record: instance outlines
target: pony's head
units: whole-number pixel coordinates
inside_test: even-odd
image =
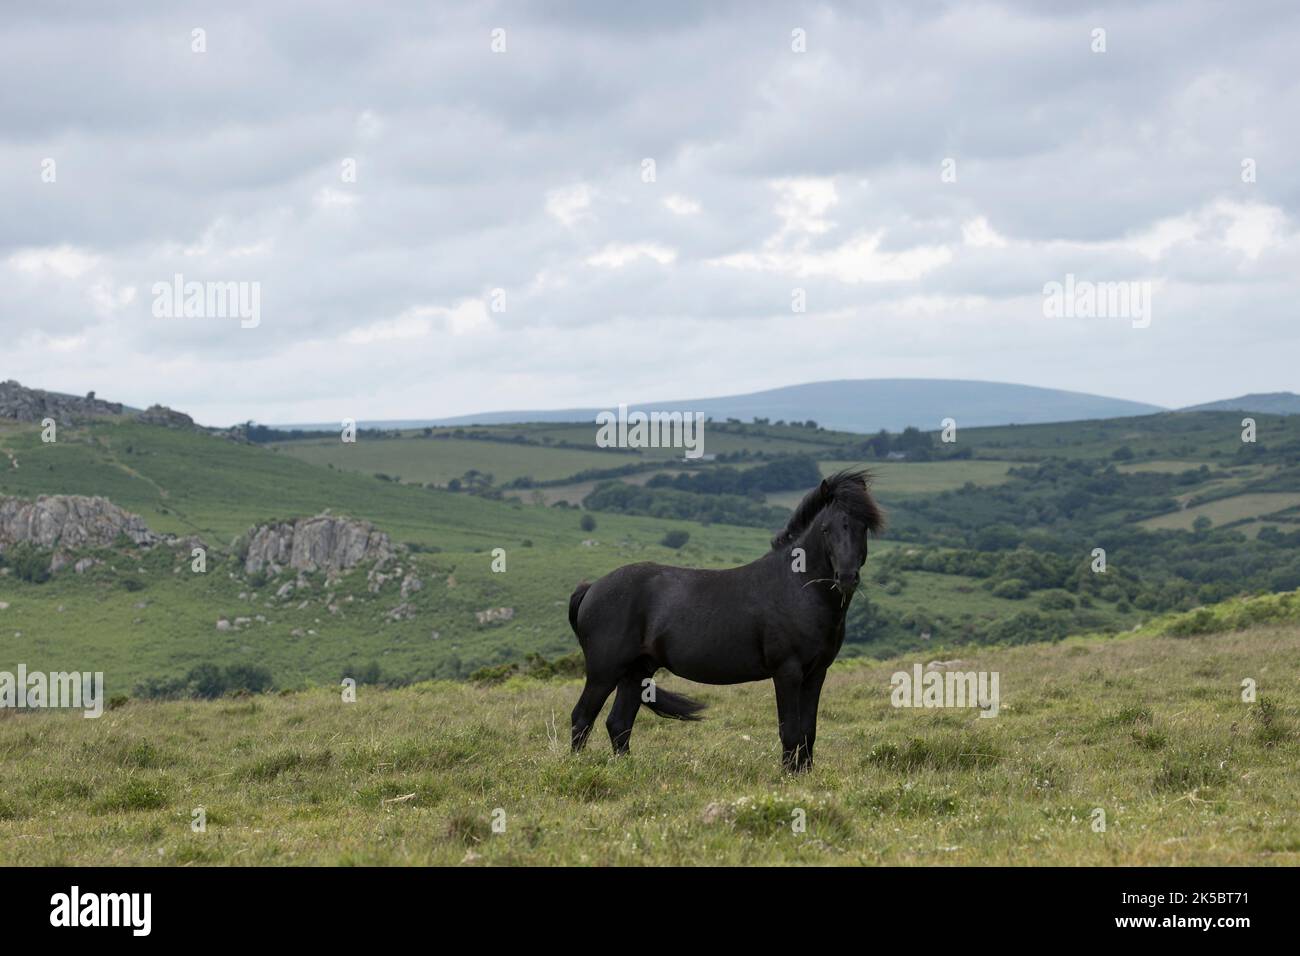
[[[866,560],[869,534],[878,532],[884,528],[884,514],[870,493],[869,486],[872,476],[866,469],[841,471],[823,480],[817,488],[807,494],[795,510],[786,526],[772,541],[773,549],[783,548],[808,530],[819,536],[820,548],[830,562],[833,583],[848,595],[859,583],[861,569]]]

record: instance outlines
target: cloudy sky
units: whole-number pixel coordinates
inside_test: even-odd
[[[0,378],[144,405],[163,401],[209,424],[433,417],[493,409],[583,406],[716,395],[828,378],[945,377],[1021,382],[1178,405],[1255,391],[1300,390],[1300,193],[1296,175],[1300,136],[1300,12],[1293,3],[1154,2],[997,4],[392,3],[48,3],[6,8],[0,39]],[[1149,282],[1150,324],[1124,316],[1046,315],[1043,287],[1070,274],[1085,282]],[[166,315],[175,275],[205,291],[231,281],[260,299],[256,325],[229,309]]]

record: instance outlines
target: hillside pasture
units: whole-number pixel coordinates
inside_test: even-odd
[[[1241,494],[1218,499],[1172,513],[1154,517],[1141,522],[1142,527],[1167,530],[1191,530],[1197,518],[1204,516],[1209,519],[1217,526],[1270,515],[1300,506],[1300,493],[1286,492],[1259,492]]]
[[[495,687],[435,681],[389,692],[362,687],[354,704],[333,688],[204,702],[127,703],[92,721],[69,712],[0,712],[0,865],[467,865],[938,864],[1009,865],[1295,865],[1300,863],[1300,791],[1296,787],[1300,635],[1292,624],[1210,636],[1079,640],[963,654],[962,668],[1000,674],[1000,710],[991,720],[974,709],[909,709],[890,706],[890,677],[926,658],[835,665],[823,692],[816,764],[807,776],[781,774],[771,686],[706,687],[666,681],[708,702],[707,720],[691,725],[640,716],[629,757],[613,758],[599,727],[585,754],[568,754],[566,716],[579,690],[578,681],[515,679]],[[1260,699],[1243,703],[1239,684],[1246,677],[1258,680]],[[198,807],[207,815],[204,833],[190,828]]]

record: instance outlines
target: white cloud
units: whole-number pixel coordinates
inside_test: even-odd
[[[469,299],[446,311],[445,316],[448,329],[452,335],[465,336],[493,330],[493,322],[484,302],[478,299]]]
[[[673,194],[663,199],[663,205],[675,215],[682,216],[697,215],[701,210],[701,205],[697,202],[681,195]]]
[[[967,245],[976,248],[1003,248],[1007,245],[1007,241],[993,229],[985,217],[982,216],[963,222],[962,229],[963,242]]]
[[[86,294],[97,314],[108,317],[124,311],[135,302],[137,291],[134,285],[118,286],[109,279],[93,284]]]
[[[593,196],[592,191],[586,184],[580,183],[551,191],[546,196],[546,212],[566,227],[571,227],[588,216]]]
[[[378,321],[349,331],[342,336],[342,341],[350,345],[369,345],[377,343],[426,338],[430,334],[433,327],[429,310],[416,310],[401,315],[394,319]]]
[[[1286,214],[1279,208],[1262,204],[1222,203],[1218,207],[1228,218],[1228,223],[1223,231],[1223,243],[1229,248],[1241,252],[1251,259],[1257,259],[1264,252],[1277,247],[1285,240],[1283,234],[1288,225]]]
[[[1287,242],[1287,234],[1295,234],[1284,211],[1279,207],[1260,203],[1218,199],[1182,215],[1161,219],[1123,239],[1097,244],[1115,249],[1135,251],[1151,260],[1162,259],[1181,246],[1188,248],[1217,248],[1240,254],[1251,260],[1257,259],[1265,252],[1276,248]]]
[[[360,201],[356,193],[333,187],[322,187],[313,197],[314,206],[323,209],[347,208],[354,206]]]
[[[648,258],[662,265],[672,264],[677,256],[676,251],[657,243],[649,242],[623,243],[618,241],[607,245],[598,252],[587,257],[586,261],[588,265],[611,269],[620,269],[640,258]]]
[[[595,342],[658,359],[670,326],[705,357],[744,344],[728,372],[749,387],[834,375],[920,374],[1027,380],[1168,403],[1295,386],[1299,238],[1285,161],[1299,146],[1300,87],[1293,80],[1300,11],[1278,6],[1257,17],[1217,18],[1207,0],[1163,0],[1106,7],[1110,37],[1159,37],[1159,43],[1114,46],[1099,69],[1074,10],[1009,3],[976,10],[904,4],[885,18],[833,0],[809,12],[810,54],[774,55],[790,28],[777,8],[756,8],[745,29],[691,7],[568,6],[559,12],[523,6],[513,15],[527,44],[503,59],[485,54],[478,12],[403,2],[359,19],[322,6],[304,39],[299,11],[231,0],[209,33],[223,38],[202,62],[147,41],[172,29],[154,5],[123,7],[87,23],[43,9],[0,30],[0,83],[11,90],[48,73],[39,101],[10,97],[0,127],[0,326],[8,374],[33,385],[206,410],[209,415],[284,421],[333,408],[341,381],[358,396],[353,416],[415,417],[491,405],[607,404],[604,387],[642,396],[718,393],[716,361],[640,363],[601,362]],[[1161,285],[1155,321],[1144,335],[1042,322],[1038,289],[1067,272],[1098,279],[1148,278]],[[147,289],[179,272],[188,279],[260,281],[265,319],[254,333],[227,322],[149,322]],[[58,158],[58,182],[39,183],[35,157]],[[507,289],[509,313],[486,310],[484,290]],[[792,286],[807,286],[809,313],[789,314]],[[657,183],[640,183],[640,159],[656,156]],[[337,179],[345,158],[358,161],[359,186]],[[1240,161],[1258,159],[1258,183],[1240,182]],[[942,184],[939,163],[956,157],[959,180]]]
[[[823,178],[819,179],[805,178],[775,181],[771,186],[780,193],[773,210],[783,223],[781,234],[802,233],[814,235],[825,233],[834,227],[833,223],[821,217],[840,201],[834,180]]]
[[[915,281],[952,260],[952,252],[945,246],[923,245],[893,252],[880,249],[883,231],[855,237],[838,246],[823,251],[795,250],[735,254],[715,260],[716,264],[741,270],[767,272],[790,277],[828,277],[846,283]]]
[[[67,244],[51,247],[22,249],[10,255],[7,261],[8,265],[20,272],[37,277],[54,276],[67,279],[79,277],[100,264],[102,260],[100,256]]]

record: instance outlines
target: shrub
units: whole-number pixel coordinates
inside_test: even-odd
[[[687,543],[690,537],[689,532],[682,530],[675,529],[667,532],[662,538],[660,544],[674,550],[679,549]]]
[[[1047,592],[1039,599],[1039,605],[1042,609],[1050,611],[1063,610],[1074,610],[1076,603],[1074,597],[1064,590],[1055,589]]]
[[[590,514],[584,514],[580,520],[580,528],[585,532],[589,532],[594,531],[597,525],[595,518]]]
[[[49,579],[50,554],[24,541],[10,550],[0,558],[3,564],[11,568],[15,577],[29,583],[43,583]]]
[[[1017,600],[1027,597],[1029,589],[1025,581],[1013,578],[1000,582],[993,587],[992,592],[995,597]]]
[[[471,672],[469,676],[470,681],[480,686],[491,686],[502,683],[519,672],[519,665],[515,663],[504,663],[495,665],[486,665]]]
[[[136,685],[133,692],[135,696],[146,699],[216,698],[232,692],[260,693],[274,689],[274,678],[268,670],[253,665],[239,664],[223,668],[211,663],[204,663],[191,668],[184,677],[162,678],[156,677],[148,678]]]

